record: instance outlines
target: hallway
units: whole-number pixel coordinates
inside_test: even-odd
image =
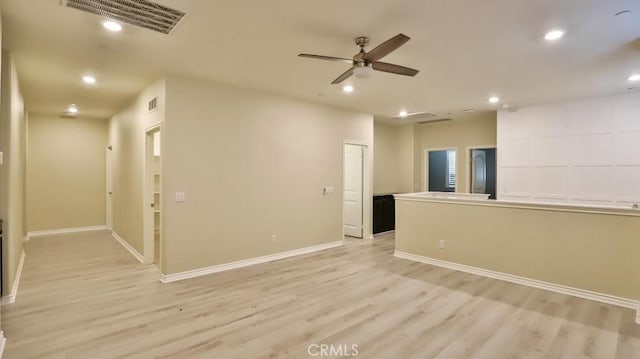
[[[140,264],[105,231],[98,231],[36,238],[25,245],[27,255],[16,303],[2,307],[7,339],[6,358],[142,358],[161,357],[184,358],[307,358],[309,344],[358,345],[359,358],[637,358],[640,354],[640,327],[634,324],[634,311],[399,259],[393,257],[393,235],[383,235],[372,242],[353,240],[338,248],[169,284],[161,284],[156,266]]]

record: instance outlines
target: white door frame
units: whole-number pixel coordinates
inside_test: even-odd
[[[447,147],[445,148],[430,148],[424,149],[423,153],[422,170],[421,172],[423,188],[423,192],[428,192],[429,184],[429,152],[436,151],[441,151],[456,150],[456,184],[454,190],[456,192],[458,192],[459,186],[457,167],[459,151],[458,151],[457,147]]]
[[[467,146],[465,155],[467,156],[465,167],[465,173],[468,183],[467,189],[468,193],[472,193],[471,167],[471,163],[473,159],[471,155],[471,150],[490,149],[496,149],[496,162],[497,160],[497,145],[474,145],[472,146]],[[497,167],[497,162],[496,165]]]
[[[340,204],[342,208],[342,217],[341,224],[342,240],[344,237],[344,170],[344,153],[345,145],[357,145],[363,147],[363,199],[362,203],[363,207],[363,239],[373,239],[372,216],[373,216],[372,209],[372,198],[373,178],[372,174],[373,162],[372,164],[373,157],[370,152],[370,147],[366,142],[354,140],[344,140],[341,150],[341,160],[342,172],[340,196]]]
[[[143,258],[145,264],[150,264],[154,262],[155,253],[154,238],[154,209],[150,206],[153,202],[154,190],[154,182],[152,166],[153,161],[149,159],[153,157],[153,133],[161,130],[161,124],[159,123],[144,130],[144,138],[143,143],[144,147],[143,156],[143,232]],[[162,225],[160,231],[160,237],[162,242]],[[162,174],[159,179],[162,181]],[[163,214],[160,213],[161,219]]]
[[[105,220],[107,229],[112,229],[113,223],[113,156],[112,145],[108,145],[105,149],[106,178],[105,187],[105,194],[106,216]]]

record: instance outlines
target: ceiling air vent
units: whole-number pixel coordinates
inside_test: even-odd
[[[437,119],[424,121],[416,122],[419,124],[427,124],[434,123],[445,122],[452,121],[452,119],[448,118],[443,118],[441,119]]]
[[[400,115],[392,117],[394,119],[409,119],[413,120],[424,119],[435,117],[437,117],[437,115],[433,113],[424,111],[422,112],[417,112]]]
[[[145,0],[61,0],[61,5],[68,7],[77,9],[108,18],[144,28],[165,34],[169,34],[183,17],[185,16],[185,12],[164,6]]]
[[[153,99],[148,102],[148,111],[151,112],[155,111],[157,108],[157,97],[154,97]]]

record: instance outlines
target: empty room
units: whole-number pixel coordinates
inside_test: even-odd
[[[0,358],[488,358],[640,358],[640,119],[640,0],[337,1],[65,0],[0,0],[1,65],[0,80]]]

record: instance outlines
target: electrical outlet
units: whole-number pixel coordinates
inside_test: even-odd
[[[275,234],[273,234],[271,238],[271,242],[273,243],[277,243],[279,238],[279,236]]]
[[[439,243],[439,247],[440,249],[444,249],[445,247],[445,240],[440,240]]]

